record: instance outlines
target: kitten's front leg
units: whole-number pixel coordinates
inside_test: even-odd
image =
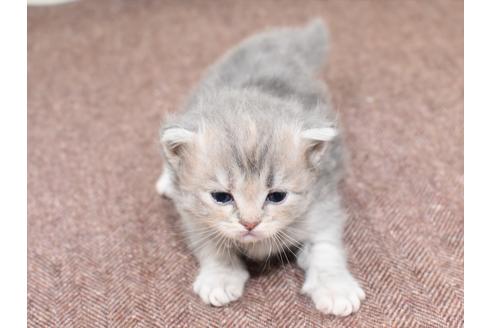
[[[341,239],[341,229],[334,230],[326,228],[313,234],[309,241],[306,242],[298,257],[298,265],[305,270],[305,282],[302,289],[302,292],[309,295],[312,299],[317,309],[327,314],[332,314],[340,316],[346,316],[357,311],[365,297],[364,292],[348,270]]]
[[[245,284],[249,277],[249,274],[244,265],[236,254],[230,253],[226,254],[217,249],[216,245],[209,243],[200,248],[200,250],[195,252],[200,264],[200,271],[193,285],[194,292],[199,295],[203,302],[216,306],[223,306],[238,299],[243,293]]]

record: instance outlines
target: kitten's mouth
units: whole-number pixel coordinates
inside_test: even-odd
[[[254,242],[263,239],[263,238],[258,232],[252,231],[245,231],[239,234],[239,241],[245,243]]]

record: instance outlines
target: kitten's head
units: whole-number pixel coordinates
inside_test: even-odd
[[[161,140],[166,158],[170,167],[174,172],[177,193],[175,201],[180,209],[191,214],[197,224],[214,231],[219,235],[245,243],[256,241],[271,237],[303,217],[315,195],[313,186],[319,174],[318,170],[323,157],[337,133],[331,122],[310,119],[298,107],[296,103],[279,102],[271,98],[263,99],[255,94],[253,96],[233,95],[201,102],[198,109],[180,122],[167,126],[163,131]]]

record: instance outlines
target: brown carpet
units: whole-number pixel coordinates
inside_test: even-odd
[[[463,3],[459,1],[162,1],[85,1],[56,7],[28,8],[28,326],[36,327],[463,327]],[[243,299],[223,309],[204,306],[190,288],[198,267],[178,231],[176,213],[171,203],[156,196],[153,185],[159,173],[161,162],[158,146],[158,127],[165,111],[175,111],[205,67],[241,38],[270,25],[289,25],[302,23],[315,15],[326,18],[332,33],[332,56],[324,77],[330,84],[351,154],[350,173],[343,188],[350,219],[345,233],[351,268],[366,290],[367,300],[357,314],[342,319],[316,313],[309,299],[300,294],[303,274],[293,263],[249,280]]]

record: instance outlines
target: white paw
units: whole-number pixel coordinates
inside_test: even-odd
[[[155,188],[157,192],[160,196],[164,196],[170,198],[171,198],[173,188],[171,172],[167,169],[164,169],[164,171],[160,176],[157,181],[155,185]]]
[[[362,302],[365,298],[365,294],[355,279],[349,273],[339,276],[339,277],[322,273],[317,273],[316,277],[312,277],[309,281],[307,280],[303,287],[302,292],[310,295],[317,309],[326,314],[333,314],[337,316],[347,316],[358,311]]]
[[[210,304],[214,306],[223,306],[238,299],[243,293],[245,283],[249,277],[249,273],[243,269],[236,269],[206,270],[202,270],[196,279],[193,285],[193,290],[206,304]]]

